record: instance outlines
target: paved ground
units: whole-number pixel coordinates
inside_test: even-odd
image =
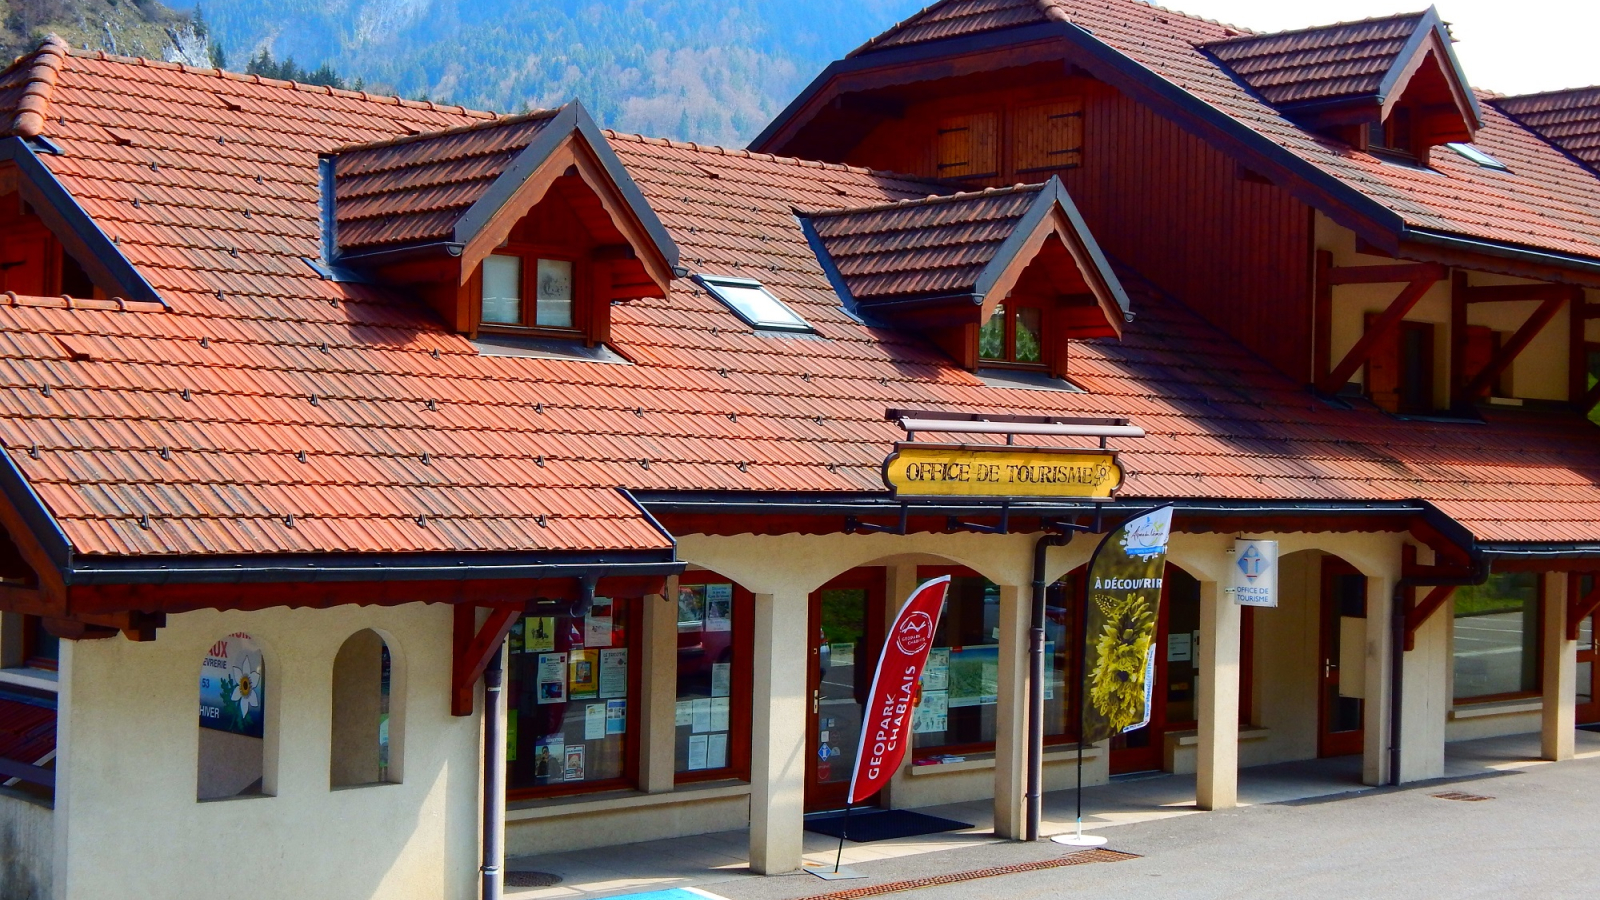
[[[1012,900],[1100,895],[1160,898],[1402,898],[1556,898],[1590,896],[1600,873],[1600,735],[1579,732],[1580,759],[1560,764],[1529,762],[1534,737],[1452,744],[1449,779],[1394,789],[1361,790],[1335,761],[1250,769],[1241,774],[1241,795],[1251,805],[1234,811],[1194,814],[1191,778],[1169,777],[1095,788],[1089,806],[1110,814],[1093,828],[1110,838],[1109,848],[1140,855],[1136,860],[1043,870],[900,894],[920,900],[997,895]],[[1067,850],[1056,845],[996,842],[979,828],[969,833],[848,847],[846,863],[868,878],[829,884],[806,874],[769,878],[750,877],[739,859],[688,870],[668,842],[585,853],[590,868],[612,855],[630,860],[613,878],[594,877],[556,857],[534,858],[513,867],[559,872],[567,881],[557,888],[511,894],[515,898],[576,898],[694,885],[731,900],[788,900],[841,889],[1057,857]],[[731,835],[702,837],[723,854],[739,855]],[[1460,791],[1494,798],[1476,802],[1434,798],[1443,791]],[[1058,807],[1071,796],[1055,795],[1049,806]]]

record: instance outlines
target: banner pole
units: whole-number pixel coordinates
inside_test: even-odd
[[[839,871],[842,858],[842,849],[848,833],[848,824],[852,803],[847,802],[847,804],[841,825],[841,832],[838,847],[836,854],[836,860],[834,872],[836,875]]]

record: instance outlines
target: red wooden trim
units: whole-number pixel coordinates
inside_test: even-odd
[[[1433,588],[1427,596],[1419,603],[1410,603],[1406,611],[1405,620],[1404,649],[1410,651],[1415,649],[1415,635],[1422,625],[1452,597],[1455,590],[1455,586],[1439,586]]]
[[[1585,395],[1587,386],[1586,333],[1584,313],[1585,305],[1582,289],[1574,289],[1568,309],[1569,353],[1569,401],[1578,402]]]
[[[1490,386],[1511,364],[1552,319],[1567,300],[1563,296],[1544,300],[1539,307],[1481,371],[1477,373],[1462,391],[1463,400],[1471,400],[1487,392]]]
[[[1405,263],[1401,264],[1370,266],[1350,266],[1330,268],[1327,273],[1330,285],[1416,282],[1421,281],[1435,282],[1445,277],[1446,271],[1443,266],[1433,263]]]
[[[1452,273],[1450,334],[1451,348],[1449,366],[1448,397],[1449,404],[1453,408],[1467,400],[1462,390],[1467,379],[1465,360],[1468,348],[1467,313],[1468,295],[1472,289],[1468,286],[1466,272],[1458,270]]]
[[[1333,269],[1333,256],[1330,251],[1318,250],[1315,255],[1314,293],[1313,304],[1314,317],[1313,328],[1313,366],[1311,379],[1314,384],[1320,384],[1329,371],[1331,364],[1332,292],[1331,273]]]
[[[495,651],[499,649],[515,622],[524,613],[521,606],[493,606],[488,618],[476,634],[472,634],[474,606],[457,606],[455,613],[455,648],[452,673],[451,712],[452,716],[469,716],[474,708],[473,689],[483,673]],[[463,642],[462,637],[471,634],[470,638]]]
[[[1569,641],[1577,641],[1580,621],[1595,613],[1600,607],[1600,579],[1597,579],[1595,584],[1587,595],[1580,598],[1578,592],[1580,577],[1576,574],[1569,576],[1569,587],[1567,601],[1566,636]]]
[[[1367,362],[1375,345],[1397,328],[1404,317],[1444,274],[1443,267],[1425,264],[1417,267],[1356,267],[1387,270],[1421,268],[1426,270],[1408,284],[1384,312],[1380,314],[1339,364],[1318,385],[1319,390],[1329,394],[1336,393],[1362,365]],[[1349,269],[1334,269],[1329,275],[1333,275]],[[1391,281],[1396,279],[1387,278],[1382,280]]]
[[[1554,284],[1538,284],[1534,285],[1467,286],[1464,298],[1467,303],[1545,301],[1553,300],[1565,301],[1573,297],[1577,290],[1573,286]]]

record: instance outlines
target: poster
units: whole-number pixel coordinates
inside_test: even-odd
[[[681,700],[676,702],[675,715],[675,727],[680,727],[691,726],[693,722],[693,700]]]
[[[613,620],[610,605],[598,606],[593,607],[590,614],[585,617],[584,640],[585,647],[598,648],[611,647],[613,640]]]
[[[518,734],[518,710],[513,708],[508,710],[506,732],[507,747],[506,758],[508,762],[515,762],[517,758]]]
[[[616,648],[599,650],[598,693],[599,698],[610,698],[625,697],[627,693],[628,672],[627,667],[627,656],[628,652],[626,648]]]
[[[555,619],[551,617],[524,617],[524,651],[529,652],[543,652],[555,650]]]
[[[731,679],[731,663],[714,663],[712,667],[711,680],[711,692],[713,697],[726,697],[730,695]]]
[[[1157,650],[1155,635],[1164,574],[1166,550],[1173,509],[1170,505],[1133,518],[1106,535],[1095,552],[1088,571],[1084,660],[1084,742],[1092,743],[1141,727],[1149,721],[1152,704],[1153,674]]]
[[[263,737],[264,713],[264,670],[262,652],[247,633],[237,632],[215,642],[203,659],[199,680],[199,723],[201,727],[257,738]]]
[[[924,690],[931,691],[944,691],[948,689],[948,674],[950,662],[950,648],[935,647],[930,650],[927,662],[922,677],[921,685]]]
[[[948,695],[946,691],[931,691],[923,690],[918,703],[913,711],[912,728],[913,733],[941,733],[948,730]]]
[[[965,647],[951,650],[948,668],[948,706],[952,708],[992,705],[997,704],[999,667],[998,658],[999,646],[990,644]]]
[[[524,644],[524,632],[527,618],[520,618],[513,624],[508,636],[508,652],[513,654],[523,652]]]
[[[855,643],[833,643],[829,645],[830,651],[830,667],[840,667],[853,666],[855,662]]]
[[[707,768],[708,735],[692,735],[689,740],[688,751],[688,769],[693,770],[702,770]]]
[[[1167,662],[1187,662],[1191,660],[1191,633],[1186,632],[1172,633],[1168,635],[1167,656]]]
[[[536,779],[562,780],[562,767],[565,759],[564,734],[556,734],[539,738],[536,743],[535,753],[534,774]]]
[[[702,626],[704,621],[705,603],[705,586],[693,585],[686,585],[679,588],[678,599],[678,622],[680,626]]]
[[[605,702],[605,724],[604,731],[606,735],[620,735],[626,732],[626,700],[614,699]]]
[[[563,771],[563,781],[581,781],[585,779],[585,745],[574,745],[565,747]]]
[[[728,764],[727,757],[728,735],[724,733],[716,733],[707,736],[707,752],[706,767],[712,769],[725,768]]]
[[[1055,687],[1058,682],[1057,663],[1053,641],[1047,641],[1044,650],[1044,659],[1046,668],[1044,682],[1044,699],[1049,700],[1055,699]]]
[[[729,721],[730,717],[730,702],[728,697],[718,697],[710,699],[710,731],[727,731],[730,727]]]
[[[567,653],[540,653],[536,670],[537,700],[539,704],[566,702],[567,672]]]
[[[705,588],[704,602],[705,614],[705,632],[727,632],[732,630],[731,618],[732,614],[732,584],[707,584]]]
[[[598,694],[598,650],[577,649],[570,652],[569,675],[570,698],[576,700],[597,698]]]
[[[604,740],[606,732],[606,704],[601,703],[586,704],[584,722],[584,740]]]
[[[693,709],[692,729],[694,733],[701,733],[713,730],[711,726],[711,699],[700,698],[692,701]]]

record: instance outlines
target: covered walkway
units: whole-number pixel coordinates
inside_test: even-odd
[[[509,860],[507,895],[518,900],[598,897],[679,887],[699,887],[714,891],[717,883],[754,878],[748,871],[748,834],[744,830]],[[1196,814],[1194,775],[1121,776],[1109,784],[1084,790],[1085,827],[1101,832],[1122,825]],[[1308,801],[1336,802],[1342,794],[1381,790],[1361,784],[1361,757],[1351,756],[1247,768],[1239,772],[1240,806]],[[1003,844],[992,835],[992,802],[984,801],[926,808],[920,811],[973,824],[959,832],[844,846],[844,864],[869,872],[874,862]],[[1447,744],[1446,776],[1437,783],[1477,779],[1546,763],[1539,759],[1539,735],[1527,734]],[[1043,832],[1051,835],[1071,830],[1074,813],[1074,792],[1061,790],[1045,796]],[[832,861],[836,840],[807,832],[807,862]],[[958,852],[927,860],[927,875],[970,866],[975,855]],[[1577,758],[1600,757],[1600,733],[1577,732]],[[562,882],[551,887],[517,887],[518,873],[557,874]],[[785,876],[798,882],[773,896],[818,892],[823,884],[808,875]]]

